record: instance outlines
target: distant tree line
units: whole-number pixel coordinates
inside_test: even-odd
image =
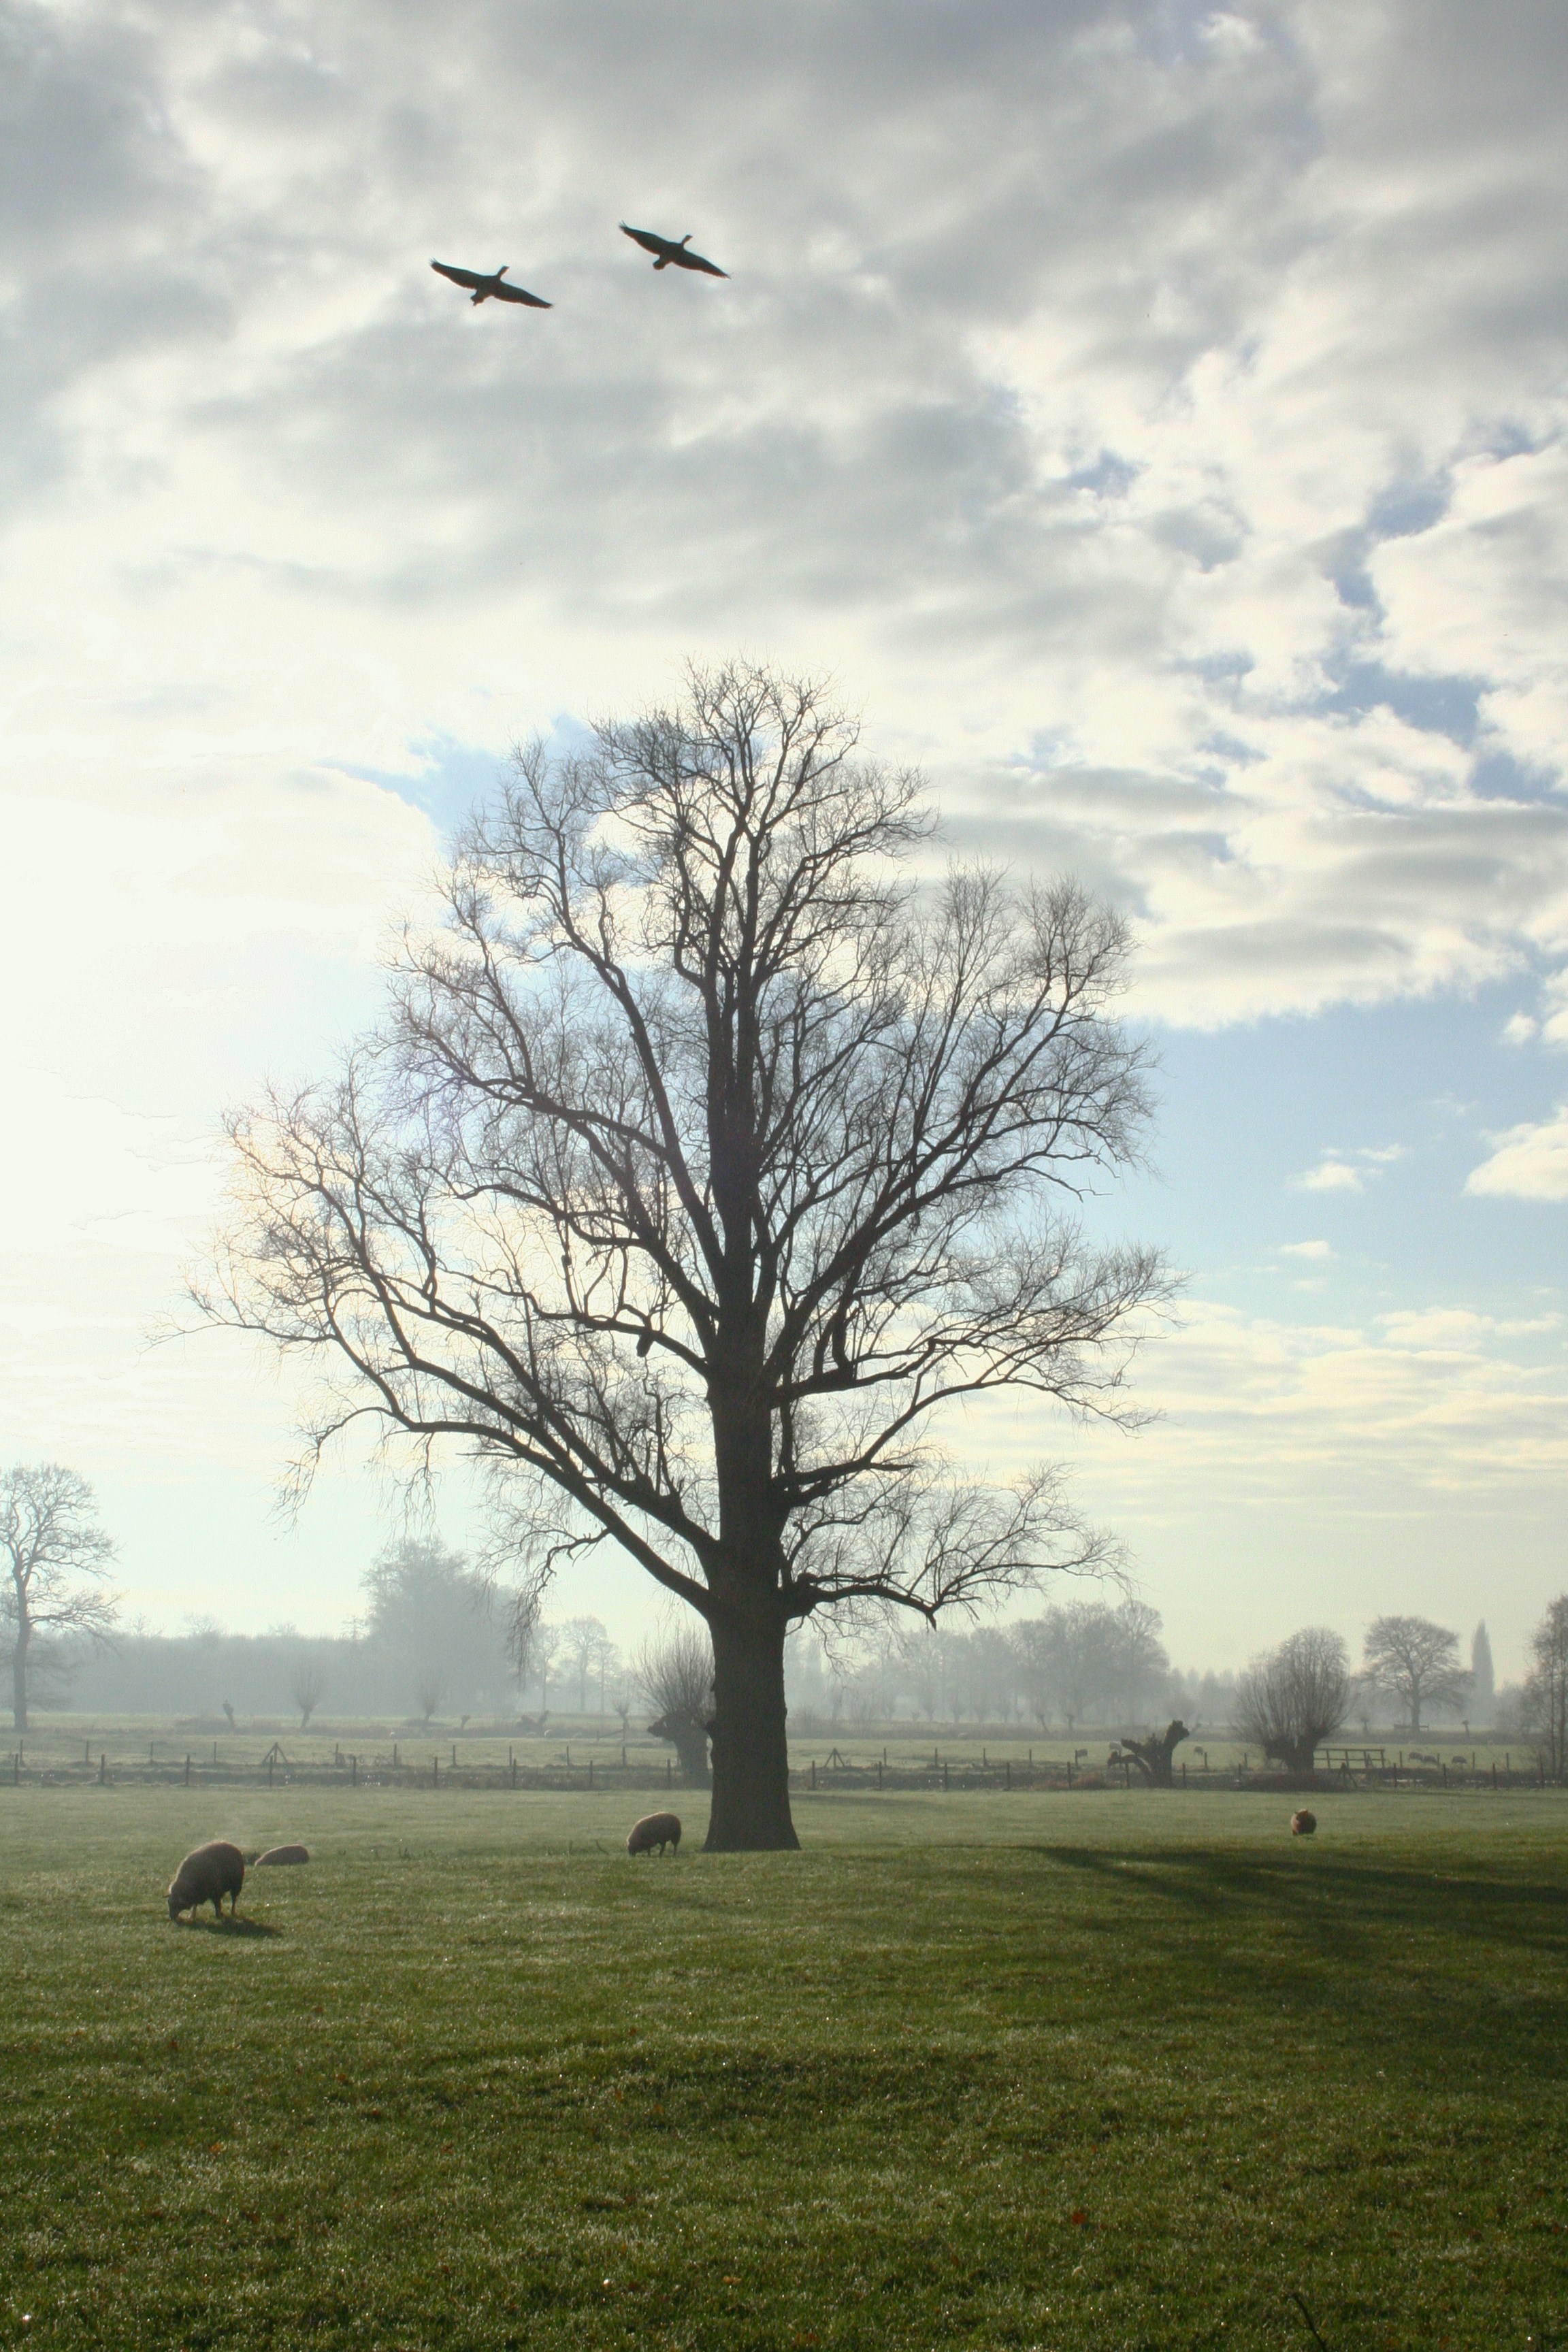
[[[112,1643],[76,1656],[68,1702],[77,1711],[193,1716],[233,1719],[296,1715],[303,1727],[321,1711],[331,1717],[379,1715],[415,1721],[513,1708],[516,1689],[490,1583],[443,1543],[409,1538],[390,1545],[363,1578],[363,1611],[346,1633],[337,1636],[309,1635],[284,1622],[257,1635],[228,1633],[212,1618],[190,1621],[182,1634],[162,1633],[134,1623],[118,1631]]]
[[[792,1717],[800,1721],[864,1723],[907,1718],[929,1723],[1021,1725],[1073,1731],[1081,1727],[1149,1723],[1162,1714],[1183,1713],[1190,1723],[1217,1726],[1226,1720],[1234,1700],[1235,1676],[1177,1674],[1161,1640],[1161,1614],[1140,1600],[1074,1599],[1013,1623],[969,1628],[879,1626],[853,1650],[828,1647],[807,1633],[795,1637],[786,1656]]]
[[[713,1650],[704,1625],[678,1612],[627,1661],[597,1616],[544,1621],[531,1591],[521,1599],[439,1540],[406,1537],[387,1546],[363,1576],[363,1612],[342,1636],[307,1636],[289,1624],[243,1636],[204,1619],[174,1636],[121,1622],[110,1577],[114,1550],[86,1480],[62,1465],[41,1464],[0,1473],[0,1660],[12,1675],[14,1727],[26,1731],[29,1699],[91,1712],[239,1717],[388,1716],[424,1723],[479,1716],[519,1721],[531,1692],[540,1729],[551,1714],[618,1718],[625,1736],[633,1720],[676,1747],[687,1780],[705,1777],[713,1720]],[[1332,1629],[1304,1627],[1235,1676],[1175,1671],[1163,1643],[1161,1614],[1137,1597],[1074,1597],[1009,1624],[913,1626],[889,1612],[836,1641],[804,1628],[786,1648],[787,1700],[797,1729],[897,1721],[1143,1731],[1170,1720],[1255,1743],[1265,1759],[1304,1771],[1317,1748],[1357,1723],[1367,1737],[1374,1722],[1416,1739],[1435,1722],[1499,1732],[1534,1750],[1551,1778],[1568,1777],[1568,1593],[1552,1602],[1530,1639],[1530,1671],[1522,1684],[1498,1691],[1485,1621],[1475,1627],[1467,1670],[1455,1631],[1415,1615],[1380,1615],[1367,1628],[1359,1670]]]

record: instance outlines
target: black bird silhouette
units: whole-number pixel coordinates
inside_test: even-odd
[[[620,226],[622,232],[646,251],[656,256],[653,265],[656,271],[672,266],[728,278],[729,274],[700,255],[689,251],[690,233],[678,241],[668,239],[654,232],[635,228],[622,222]]]
[[[459,267],[446,265],[433,259],[430,266],[436,271],[458,285],[472,289],[471,299],[476,306],[492,298],[536,308],[551,308],[552,304],[521,288],[504,282],[508,264],[492,273],[480,274]]]

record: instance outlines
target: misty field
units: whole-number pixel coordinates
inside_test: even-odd
[[[1568,1803],[1555,1794],[1321,1797],[1313,1843],[1288,1837],[1289,1801],[1260,1795],[819,1796],[797,1801],[802,1855],[704,1857],[701,1800],[679,1796],[689,1841],[678,1861],[628,1863],[626,1796],[34,1788],[0,1790],[1,2343],[205,2345],[837,2347],[1306,2347],[1302,2298],[1328,2349],[1568,2345]],[[310,1842],[309,1870],[250,1875],[236,1925],[171,1926],[162,1891],[182,1852],[208,1834]]]

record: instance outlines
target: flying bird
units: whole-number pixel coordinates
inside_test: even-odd
[[[552,304],[521,288],[504,282],[508,264],[492,273],[481,274],[458,267],[443,264],[433,259],[430,265],[435,271],[459,286],[473,289],[470,301],[477,306],[492,298],[536,308],[551,308]]]
[[[653,232],[634,228],[623,222],[619,225],[623,233],[646,251],[656,256],[653,266],[657,272],[671,266],[728,278],[729,274],[700,255],[689,251],[690,233],[676,242]]]

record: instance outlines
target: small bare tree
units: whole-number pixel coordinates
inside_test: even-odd
[[[1522,1713],[1533,1735],[1543,1769],[1556,1781],[1568,1776],[1568,1593],[1552,1601],[1531,1638],[1531,1671],[1524,1686]]]
[[[289,1690],[294,1705],[300,1710],[300,1728],[304,1730],[324,1695],[325,1678],[321,1664],[307,1653],[301,1652],[292,1662],[289,1677]]]
[[[683,1780],[696,1787],[709,1784],[709,1742],[714,1675],[713,1649],[704,1627],[689,1622],[670,1623],[641,1645],[633,1662],[633,1673],[656,1717],[647,1726],[651,1735],[675,1745]]]
[[[1370,1681],[1394,1698],[1404,1710],[1413,1735],[1422,1732],[1422,1707],[1460,1706],[1469,1681],[1460,1663],[1458,1636],[1453,1631],[1415,1615],[1385,1615],[1374,1619],[1367,1630],[1363,1650],[1363,1673]]]
[[[447,1694],[447,1677],[439,1666],[426,1666],[418,1677],[416,1697],[423,1722],[427,1727],[439,1709]]]
[[[1341,1727],[1350,1710],[1353,1686],[1345,1642],[1330,1628],[1305,1628],[1287,1639],[1274,1653],[1253,1660],[1238,1680],[1235,1727],[1242,1738],[1261,1747],[1266,1759],[1281,1763],[1293,1772],[1310,1773],[1317,1748]]]
[[[18,1734],[28,1729],[29,1677],[49,1655],[43,1644],[72,1633],[108,1643],[117,1614],[116,1599],[103,1589],[115,1547],[99,1522],[92,1487],[79,1474],[58,1464],[14,1466],[0,1476],[0,1629],[12,1668],[14,1726]]]
[[[1076,1203],[1136,1160],[1147,1108],[1143,1049],[1111,1017],[1129,954],[1124,924],[1068,882],[1045,888],[978,866],[924,880],[920,779],[860,759],[855,726],[816,687],[740,666],[691,674],[682,707],[599,729],[584,750],[522,752],[502,803],[473,822],[451,874],[447,935],[409,937],[389,1020],[335,1078],[233,1118],[237,1204],[205,1311],[337,1367],[342,1380],[308,1433],[302,1476],[336,1433],[366,1412],[427,1449],[455,1439],[497,1470],[538,1577],[606,1538],[706,1622],[715,1657],[711,1847],[791,1847],[783,1647],[793,1622],[873,1601],[934,1615],[1101,1555],[1045,1466],[1004,1489],[959,1466],[951,1447],[969,1401],[1005,1389],[1113,1419],[1138,1313],[1166,1287],[1152,1253],[1086,1242]]]

